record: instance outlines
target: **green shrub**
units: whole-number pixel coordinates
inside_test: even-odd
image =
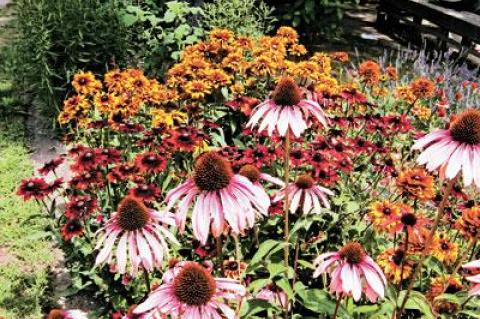
[[[340,26],[338,22],[342,19],[345,10],[359,3],[359,0],[303,0],[285,1],[269,0],[266,2],[276,6],[276,14],[281,24],[296,27],[301,33],[311,33],[321,31],[332,33],[336,33]]]
[[[273,14],[274,9],[269,6],[262,0],[214,0],[210,3],[203,4],[204,15],[202,24],[205,29],[222,28],[227,28],[233,30],[239,35],[259,36],[264,35],[273,29],[273,24],[276,20]]]
[[[142,45],[136,49],[137,55],[142,61],[145,72],[151,75],[161,76],[168,67],[179,59],[180,53],[186,46],[197,42],[201,40],[204,34],[204,29],[199,25],[199,21],[203,16],[203,9],[191,6],[188,2],[180,1],[170,1],[160,5],[151,1],[145,1],[145,3],[138,5],[130,5],[120,12],[121,19],[125,27],[135,27],[138,32],[139,43]]]
[[[59,102],[64,98],[71,75],[79,69],[86,69],[101,73],[111,65],[125,65],[130,62],[129,41],[131,37],[128,30],[120,21],[118,17],[118,11],[126,5],[126,0],[17,0],[16,5],[17,15],[16,24],[18,35],[14,43],[16,66],[14,70],[15,79],[23,93],[28,92],[33,93],[35,101],[40,102],[49,113],[56,113],[59,107]]]

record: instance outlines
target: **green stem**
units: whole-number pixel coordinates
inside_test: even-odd
[[[284,254],[285,274],[288,281],[289,256],[289,205],[290,207],[288,189],[290,174],[290,133],[288,130],[285,137],[284,150],[284,177],[285,187],[284,210],[284,242],[285,240]],[[287,319],[289,318],[289,301],[287,296],[287,300],[284,311],[284,318]]]
[[[442,218],[444,214],[445,208],[447,202],[453,186],[455,184],[456,178],[449,181],[444,191],[442,200],[439,206],[437,216],[425,242],[425,246],[419,261],[411,278],[404,298],[400,308],[397,314],[399,318],[400,318],[413,288],[416,279],[420,274],[424,263],[428,255],[434,235]],[[395,319],[395,311],[392,318]]]

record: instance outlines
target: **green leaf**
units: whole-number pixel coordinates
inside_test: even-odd
[[[294,292],[287,278],[283,278],[275,282],[275,284],[283,290],[287,295],[290,300],[293,299],[294,295]]]
[[[282,242],[270,239],[268,239],[260,245],[260,246],[255,254],[252,258],[250,262],[249,268],[254,269],[257,264],[261,261],[268,255],[274,251],[278,251],[279,247],[283,247],[281,246]]]
[[[282,263],[269,263],[267,266],[270,276],[270,278],[273,278],[278,275],[282,273],[285,273],[287,267]]]
[[[421,293],[416,291],[412,291],[408,300],[405,306],[405,309],[418,310],[423,314],[425,319],[434,319],[435,317],[433,314],[428,302],[425,296]],[[399,300],[403,300],[404,297],[406,292],[401,290]]]

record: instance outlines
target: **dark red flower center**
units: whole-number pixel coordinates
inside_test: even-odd
[[[192,142],[192,139],[190,135],[186,134],[181,134],[183,135],[179,135],[177,140],[182,143],[188,143]]]
[[[344,259],[350,264],[357,264],[361,263],[364,259],[366,254],[362,246],[357,242],[351,242],[347,244],[339,251],[340,256]]]
[[[388,207],[384,207],[382,212],[383,212],[384,215],[390,215],[392,213],[391,208]]]
[[[445,293],[450,294],[454,294],[462,290],[462,287],[454,283],[450,283],[445,290]]]
[[[81,77],[83,78],[80,78],[78,82],[80,85],[84,85],[88,83],[88,82],[87,78]]]
[[[402,224],[403,224],[406,226],[415,226],[417,222],[417,217],[412,213],[404,213],[403,215],[402,213],[401,220]]]
[[[314,180],[313,179],[310,175],[306,174],[302,174],[298,176],[295,182],[295,185],[300,188],[303,189],[307,189],[311,188],[314,184]]]
[[[397,249],[394,253],[392,257],[392,260],[396,265],[401,266],[403,259],[404,261],[405,253],[403,250],[399,249]]]
[[[52,309],[48,315],[47,319],[61,319],[65,318],[65,311],[64,311],[60,309]]]
[[[282,77],[278,82],[272,94],[272,98],[276,105],[285,106],[292,106],[296,105],[300,102],[302,98],[302,94],[301,90],[293,79],[289,77]]]
[[[441,247],[442,250],[449,250],[450,247],[447,242],[442,242]]]
[[[239,174],[246,177],[253,183],[258,182],[260,178],[260,175],[261,173],[259,169],[253,165],[249,164],[248,164],[246,165],[245,165],[240,169]]]
[[[150,218],[149,210],[143,202],[133,197],[127,196],[119,203],[117,211],[117,223],[119,227],[126,231],[133,231],[141,229],[147,224]]]
[[[174,293],[180,302],[192,306],[202,306],[208,304],[216,292],[216,282],[209,272],[201,266],[194,262],[190,262],[184,266],[180,272],[175,278],[173,282],[173,287]]]
[[[235,261],[229,261],[227,265],[227,269],[231,270],[232,271],[238,270],[239,266],[238,268],[238,263]]]
[[[216,191],[224,188],[228,186],[233,175],[231,164],[215,152],[206,152],[199,156],[195,164],[195,168],[193,178],[196,185],[201,191]]]
[[[75,219],[68,221],[68,223],[67,228],[68,232],[73,233],[81,231],[83,228],[79,220]]]
[[[451,136],[455,141],[472,145],[480,144],[480,111],[475,109],[470,109],[461,113],[453,122],[450,127]]]

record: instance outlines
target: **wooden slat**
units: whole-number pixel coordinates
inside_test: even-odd
[[[450,31],[469,38],[476,42],[480,42],[480,16],[470,12],[457,11],[429,3],[423,0],[382,0],[382,8],[391,11],[389,7],[394,7],[399,10],[404,10],[417,17],[425,19]]]

